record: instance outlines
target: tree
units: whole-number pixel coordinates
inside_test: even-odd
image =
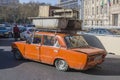
[[[42,5],[47,5],[45,3],[33,2],[28,2],[30,3],[26,3],[20,4],[22,3],[17,4],[13,3],[6,6],[0,6],[0,19],[1,23],[3,22],[7,22],[14,23],[12,22],[19,23],[24,23],[28,22],[28,17],[37,17],[39,12],[39,6]]]

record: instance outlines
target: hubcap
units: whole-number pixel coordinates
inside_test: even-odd
[[[65,61],[63,60],[58,60],[56,63],[56,65],[57,69],[62,70],[66,70],[68,66],[67,65]]]

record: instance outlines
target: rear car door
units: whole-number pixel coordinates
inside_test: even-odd
[[[59,53],[60,45],[57,38],[54,36],[50,36],[46,35],[42,38],[44,39],[43,44],[41,47],[41,54],[40,58],[41,56],[41,61],[44,63],[52,64],[53,61],[57,54]]]

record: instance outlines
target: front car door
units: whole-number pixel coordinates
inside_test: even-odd
[[[41,54],[40,59],[41,57],[41,62],[45,63],[52,64],[53,61],[57,54],[59,53],[60,45],[57,38],[54,36],[52,36],[44,35],[43,38],[44,39],[43,44],[41,47]]]
[[[35,34],[32,40],[32,43],[29,44],[29,43],[26,44],[25,49],[25,57],[29,59],[40,61],[40,52],[42,39],[42,36],[38,34]]]

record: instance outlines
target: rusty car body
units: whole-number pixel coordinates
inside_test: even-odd
[[[72,68],[78,70],[86,70],[94,67],[100,64],[104,61],[106,54],[106,52],[102,49],[97,48],[89,46],[82,36],[77,34],[58,33],[49,32],[35,32],[35,33],[31,38],[26,41],[21,41],[13,42],[11,47],[14,54],[15,59],[21,60],[20,59],[24,58],[36,61],[43,63],[49,64],[51,65],[55,65],[56,68],[61,71],[66,71],[70,68]]]

